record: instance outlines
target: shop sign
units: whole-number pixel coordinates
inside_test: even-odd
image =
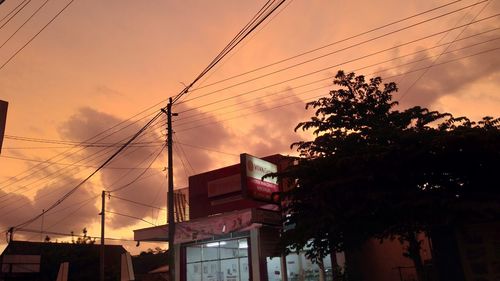
[[[272,193],[279,191],[279,186],[276,177],[268,177],[264,178],[264,176],[270,173],[277,173],[277,165],[253,156],[246,154],[240,154],[241,178],[242,188],[244,196],[256,200],[270,202]]]
[[[204,219],[193,220],[176,224],[175,241],[177,243],[182,243],[197,240],[201,240],[213,237],[217,235],[223,235],[232,232],[243,231],[252,224],[252,214],[250,210],[246,210],[227,214],[209,217]]]

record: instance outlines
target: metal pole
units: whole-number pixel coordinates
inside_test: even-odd
[[[172,121],[172,98],[170,98],[167,107],[167,139],[168,161],[168,191],[167,195],[168,219],[168,235],[169,269],[169,281],[175,281],[175,261],[174,244],[175,232],[174,209],[174,198],[173,169],[173,155],[172,148],[173,150]]]
[[[106,191],[103,190],[101,195],[102,199],[101,219],[101,232],[100,253],[100,281],[104,281],[105,279],[105,275],[104,270],[105,266],[104,261],[104,253],[105,242],[104,238],[105,220],[105,197]]]

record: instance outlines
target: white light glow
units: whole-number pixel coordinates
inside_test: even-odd
[[[239,244],[239,248],[242,249],[246,249],[248,248],[248,244],[247,241],[240,241]]]

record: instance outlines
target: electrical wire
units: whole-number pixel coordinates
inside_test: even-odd
[[[214,82],[195,89],[191,90],[191,92],[215,85],[236,78],[259,71],[260,70],[274,66],[282,63],[288,61],[301,57],[305,55],[310,54],[329,47],[363,36],[388,27],[417,17],[426,14],[443,8],[462,1],[463,0],[456,0],[425,11],[391,22],[369,30],[359,33],[337,41],[332,42],[328,44],[295,55],[260,67],[229,77]]]
[[[20,12],[32,1],[30,0],[26,0],[28,1],[23,1],[13,10],[4,17],[0,22],[4,20],[7,17],[14,11],[17,10],[11,17],[7,19],[7,21],[0,26],[0,29],[4,28],[5,26],[6,25]],[[19,9],[17,8],[22,5],[23,6]]]
[[[138,220],[145,222],[154,226],[157,226],[154,223],[150,222],[138,217],[126,214],[124,214],[112,211],[107,210],[104,212],[108,213],[121,216],[130,218]]]
[[[128,187],[134,183],[138,180],[149,170],[151,166],[156,160],[159,156],[166,146],[163,146],[161,150],[157,153],[153,159],[149,164],[147,168],[146,168],[136,177],[132,181],[127,184],[115,189],[111,190],[105,190],[109,193],[120,191]]]
[[[13,9],[8,13],[1,19],[0,18],[0,22],[2,22],[14,12],[22,5],[28,0],[24,0],[22,1]]]
[[[230,59],[241,49],[245,46],[261,31],[266,27],[280,14],[293,2],[293,0],[289,0],[282,9],[277,12],[259,29],[258,29],[254,32],[252,34],[249,38],[230,54],[228,58],[224,61],[220,63],[219,64],[212,72],[205,76],[204,80],[200,80],[199,86],[189,91],[193,92],[203,88],[202,86],[204,83],[206,81]],[[205,87],[219,83],[217,82],[209,84]]]
[[[34,11],[31,15],[31,16],[26,19],[9,37],[0,45],[0,49],[7,44],[10,39],[14,37],[26,24],[49,2],[49,0],[45,0],[45,2]]]
[[[121,200],[127,202],[142,206],[159,210],[165,211],[168,209],[159,207],[151,205],[150,205],[143,203],[121,197],[115,196],[117,195],[110,194],[110,197],[113,198]]]
[[[196,174],[196,172],[193,167],[189,160],[189,159],[182,146],[179,142],[178,144],[178,138],[176,134],[174,132],[173,136],[174,142],[174,149],[177,148],[180,150],[181,157],[180,158],[182,162],[182,156],[185,159],[190,169],[190,173],[189,171],[187,177],[190,175]],[[183,164],[184,166],[184,163]]]
[[[376,55],[405,46],[436,36],[442,34],[451,30],[457,29],[464,26],[457,27],[438,32],[413,40],[384,49],[365,55],[345,61],[317,70],[300,75],[281,81],[267,85],[262,87],[225,98],[213,101],[194,108],[187,109],[178,113],[182,115],[187,112],[193,111],[193,110],[205,107],[216,104],[221,102],[226,101],[267,89],[309,76],[320,73],[326,70],[332,69],[340,66],[367,58]],[[312,84],[321,81],[327,80],[332,78],[335,76],[332,76],[325,79],[316,80],[312,82],[300,85],[300,87]],[[464,38],[465,39],[471,38],[475,36],[500,29],[500,28],[496,28],[483,32]],[[192,116],[189,116],[178,119],[181,120]],[[435,47],[431,47],[424,50],[429,50]],[[411,54],[416,54],[422,51],[418,51]],[[438,46],[443,46],[443,44]],[[498,16],[498,14],[494,16]]]
[[[321,55],[283,68],[254,77],[249,79],[226,86],[222,88],[204,93],[183,101],[183,103],[188,102],[212,95],[220,92],[258,80],[297,67],[317,60],[331,55],[351,49],[394,34],[407,30],[414,27],[452,14],[463,10],[477,4],[477,3],[459,9],[436,16],[398,29],[393,31],[388,32],[362,41],[342,48],[337,49],[326,54]],[[480,20],[469,23],[470,24],[475,23],[489,19],[500,15],[498,14],[492,16],[484,18]],[[466,25],[461,26],[449,29],[451,30],[460,28]],[[479,3],[482,3],[490,0],[485,0]]]
[[[86,178],[55,202],[49,207],[42,212],[42,214],[36,216],[26,221],[15,226],[14,229],[27,225],[41,217],[43,215],[56,207],[75,192],[75,191],[85,183],[93,176],[103,167],[113,160],[120,152],[126,148],[128,144],[135,140],[147,127],[159,117],[161,113],[157,113],[157,115],[152,119],[140,130],[126,143],[102,164],[92,173]]]
[[[4,158],[11,159],[26,161],[33,162],[41,163],[40,162],[53,164],[56,165],[87,168],[97,168],[97,166],[89,165],[80,165],[72,163],[51,162],[47,162],[44,160],[31,159],[19,157],[0,155],[0,158]],[[146,169],[143,167],[105,167],[102,169],[117,170],[125,170],[142,169]]]
[[[193,126],[179,130],[176,130],[178,133],[206,126],[215,124],[219,124],[228,121],[248,116],[266,111],[272,110],[283,107],[298,103],[304,101],[300,100],[296,101],[260,110],[246,114],[242,114],[231,118],[227,118],[222,120],[210,122]],[[438,66],[454,62],[475,56],[484,54],[495,51],[500,50],[500,46],[499,48],[494,48],[486,50],[451,60],[436,64],[433,66]],[[426,66],[428,67],[421,68],[391,76],[384,78],[386,79],[400,76],[404,75],[422,70],[432,66]]]
[[[15,52],[0,66],[0,70],[1,70],[18,54],[26,47],[43,31],[63,12],[74,2],[74,0],[70,0],[70,2],[65,5],[49,22],[45,25],[33,36],[20,48]]]
[[[78,164],[86,159],[89,163],[91,160],[96,162],[99,157],[104,156],[108,154],[108,152],[111,153],[111,147],[106,147],[86,157],[75,162],[74,164]],[[52,177],[62,175],[65,170],[66,169],[60,169],[55,173],[49,174],[30,183],[25,185],[26,186],[32,185],[39,182],[52,176]],[[128,139],[132,137],[133,136],[128,136],[118,142],[123,144],[127,139]],[[17,182],[13,182],[13,183],[6,185],[5,185],[1,188],[4,189],[9,186]],[[0,196],[0,198],[1,198],[8,195],[3,195],[5,196]],[[64,159],[68,157],[65,157],[61,159]],[[73,173],[74,175],[74,171],[70,171]],[[19,191],[19,189],[15,191],[15,192]],[[0,206],[1,210],[2,206]],[[20,179],[23,180],[24,178]]]
[[[420,74],[413,82],[408,88],[406,88],[405,92],[400,96],[399,101],[401,101],[422,78],[434,64],[438,61],[442,54],[444,54],[453,44],[467,29],[470,25],[485,9],[491,2],[487,2],[481,9],[474,17],[470,22],[470,23],[465,26],[454,39],[453,41],[446,46],[440,55],[435,58],[431,63],[431,67],[427,68],[422,72]]]
[[[78,235],[70,233],[66,233],[50,231],[41,231],[39,230],[27,229],[22,228],[20,229],[15,230],[19,232],[24,232],[42,234],[53,235],[60,236],[71,237],[71,236],[79,238],[83,238],[83,235]],[[120,238],[106,237],[104,238],[107,240],[123,241],[130,242],[137,242],[136,240]],[[85,237],[88,237],[92,239],[100,240],[101,238],[102,237],[88,235]],[[153,243],[157,243],[159,242],[149,241],[141,241],[142,244],[142,242]]]
[[[180,98],[186,94],[193,85],[197,82],[207,73],[219,62],[233,49],[243,40],[256,28],[270,15],[280,6],[282,5],[285,0],[280,0],[276,6],[272,7],[267,7],[268,3],[264,5],[265,8],[260,11],[270,10],[265,13],[258,13],[260,17],[253,17],[250,26],[248,23],[230,42],[209,64],[197,77],[178,94],[172,98],[171,103],[172,104],[176,103]]]
[[[185,146],[191,147],[197,149],[213,152],[219,153],[222,154],[231,156],[240,157],[240,155],[238,154],[233,153],[225,152],[211,148],[209,148],[201,146],[190,144],[178,142],[176,142]]]

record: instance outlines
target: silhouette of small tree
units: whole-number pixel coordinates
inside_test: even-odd
[[[72,238],[72,243],[77,244],[95,244],[96,241],[94,237],[93,240],[91,237],[87,236],[88,231],[87,230],[85,226],[82,231],[83,235],[82,237],[78,237],[77,240],[74,240],[73,235],[73,231],[71,232]]]

